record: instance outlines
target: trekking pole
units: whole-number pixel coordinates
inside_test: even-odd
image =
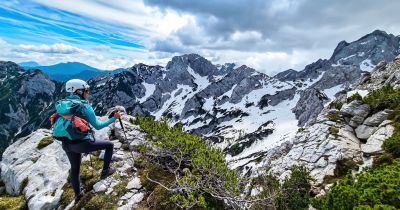
[[[123,131],[125,139],[125,142],[127,142],[127,138],[124,126],[122,122],[121,118],[118,119],[121,127]]]
[[[129,146],[127,139],[126,132],[123,124],[121,118],[119,118],[119,122],[121,127],[124,134],[125,139],[125,143],[126,143],[128,144],[128,148]],[[132,159],[132,164],[134,164],[134,157],[131,150],[129,149],[129,152]],[[133,165],[132,166],[133,168]]]
[[[91,169],[91,173],[93,177],[93,171],[94,169],[92,163],[91,157],[91,153],[88,153],[90,163]]]

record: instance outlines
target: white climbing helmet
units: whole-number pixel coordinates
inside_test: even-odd
[[[84,89],[86,89],[84,90],[89,89],[90,86],[84,81],[79,79],[72,79],[66,82],[66,91],[72,93],[76,91],[77,90]]]

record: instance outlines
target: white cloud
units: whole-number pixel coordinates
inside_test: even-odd
[[[151,65],[158,64],[165,65],[173,56],[188,53],[198,53],[215,63],[234,62],[247,65],[270,75],[290,68],[301,70],[304,66],[321,58],[328,58],[340,40],[352,41],[378,28],[398,35],[400,30],[396,24],[399,18],[396,7],[369,0],[362,10],[354,10],[359,7],[359,2],[349,2],[345,4],[341,1],[319,2],[307,0],[256,0],[252,1],[240,0],[233,1],[225,0],[214,1],[148,0],[71,0],[67,1],[37,0],[35,2],[55,9],[41,10],[41,15],[30,14],[29,5],[22,13],[44,24],[57,25],[63,29],[71,29],[77,37],[66,35],[57,36],[57,32],[47,33],[36,26],[31,29],[43,37],[50,37],[47,45],[34,45],[30,44],[9,46],[0,53],[1,58],[18,61],[33,60],[48,64],[69,61],[80,61],[99,68],[127,67],[141,61]],[[14,12],[24,7],[24,3],[15,2]],[[68,19],[63,19],[63,13],[57,10],[69,11]],[[25,28],[33,24],[18,20]],[[27,43],[44,42],[32,39],[23,42]],[[376,11],[376,5],[383,5],[380,9]],[[9,45],[0,41],[0,46]],[[139,49],[135,48],[135,44],[140,45]],[[95,46],[96,41],[102,45]],[[0,18],[5,21],[11,18]]]
[[[81,53],[84,51],[78,48],[67,44],[61,43],[55,43],[57,44],[49,45],[42,44],[40,45],[33,45],[21,44],[16,47],[15,50],[19,52],[32,52],[47,53],[64,54]]]
[[[232,41],[239,42],[257,42],[262,41],[262,35],[260,32],[254,31],[243,31],[245,32],[235,31],[231,36]]]
[[[0,60],[12,61],[18,63],[26,61],[35,61],[43,65],[51,65],[62,62],[81,62],[100,69],[112,70],[118,68],[125,67],[129,67],[140,61],[144,61],[148,56],[142,51],[130,51],[129,55],[125,53],[126,56],[113,56],[111,55],[121,53],[114,50],[106,51],[102,55],[102,51],[92,51],[79,48],[78,47],[62,43],[50,45],[40,44],[42,45],[13,45],[0,38],[0,46],[2,49],[0,52]]]
[[[37,0],[37,2],[47,6],[86,16],[114,24],[119,23],[130,27],[134,29],[139,29],[143,32],[149,31],[148,36],[167,35],[177,30],[187,23],[190,18],[190,15],[181,15],[171,10],[166,10],[161,13],[158,9],[147,6],[141,1],[123,0],[105,1],[100,3],[95,1],[77,0],[60,1],[46,0]]]

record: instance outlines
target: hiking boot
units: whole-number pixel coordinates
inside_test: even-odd
[[[101,174],[100,179],[104,179],[116,172],[116,171],[115,169],[110,167],[111,168],[105,169],[107,170],[102,170]]]

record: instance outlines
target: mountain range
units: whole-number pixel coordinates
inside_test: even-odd
[[[51,141],[51,131],[47,129],[37,129],[27,136],[19,139],[5,150],[1,164],[1,176],[4,186],[0,185],[0,207],[21,207],[26,206],[30,209],[143,209],[164,209],[168,206],[174,209],[180,207],[181,201],[173,198],[180,195],[185,196],[188,190],[196,192],[187,202],[192,202],[196,205],[197,193],[206,195],[211,191],[211,197],[200,198],[206,201],[200,208],[212,207],[218,209],[322,209],[354,209],[358,208],[371,209],[399,209],[397,186],[400,176],[398,172],[399,160],[398,146],[400,141],[399,130],[400,60],[400,55],[394,61],[382,62],[370,73],[366,73],[347,91],[342,91],[336,94],[336,98],[305,126],[298,129],[294,137],[288,139],[279,145],[227,163],[221,150],[216,150],[203,139],[182,131],[182,124],[170,128],[166,120],[156,121],[148,117],[128,115],[123,107],[114,107],[98,118],[105,120],[113,108],[122,111],[122,122],[124,130],[118,122],[94,133],[96,139],[110,139],[114,145],[113,164],[117,169],[115,175],[99,181],[100,160],[104,154],[100,152],[84,155],[82,160],[81,171],[82,181],[85,191],[82,201],[77,203],[73,201],[73,191],[68,181],[69,166],[66,154],[62,150],[61,144]],[[242,193],[230,194],[231,190],[220,183],[233,183],[232,187]],[[181,183],[186,190],[176,190],[174,183]],[[237,183],[235,174],[240,176],[241,181]],[[207,182],[203,186],[195,183]],[[1,195],[4,189],[8,194]]]
[[[52,79],[57,81],[64,82],[70,79],[76,78],[78,79],[87,80],[94,77],[99,75],[114,74],[122,72],[125,69],[120,68],[113,70],[106,70],[98,69],[82,63],[78,62],[72,62],[60,63],[52,65],[47,66],[43,66],[33,61],[23,62],[18,64],[25,69],[38,69],[44,72],[49,75]]]
[[[91,87],[91,101],[99,114],[103,114],[110,108],[116,105],[125,106],[129,114],[151,115],[158,119],[164,115],[174,124],[179,122],[184,124],[186,130],[194,134],[208,137],[214,145],[222,149],[234,159],[248,156],[271,147],[284,139],[292,137],[300,127],[305,125],[310,119],[315,118],[318,114],[338,92],[345,91],[364,74],[373,69],[379,62],[392,60],[399,52],[399,37],[377,30],[351,43],[343,41],[338,44],[330,59],[320,59],[300,71],[290,70],[284,71],[272,77],[246,66],[237,66],[233,64],[215,65],[199,55],[191,54],[174,57],[165,67],[137,64],[120,73],[98,75],[88,81]],[[36,70],[25,71],[16,64],[9,62],[2,62],[0,68],[2,73],[1,80],[2,91],[14,93],[2,95],[2,121],[0,125],[0,134],[3,139],[8,139],[2,143],[6,146],[20,131],[26,134],[35,129],[48,124],[39,122],[47,118],[54,100],[62,97],[61,83]],[[58,72],[69,69],[69,76],[86,70],[96,72],[96,69],[77,63],[64,63],[44,68],[37,67],[54,76]],[[30,106],[32,100],[38,100],[39,110]]]
[[[368,104],[358,99],[387,84],[399,88],[399,64],[393,61],[400,53],[400,37],[377,30],[352,42],[343,41],[338,44],[329,59],[320,59],[308,65],[302,70],[298,71],[290,69],[271,76],[267,75],[245,65],[240,66],[230,63],[219,65],[214,64],[198,54],[189,54],[173,57],[165,67],[137,64],[121,72],[114,74],[101,74],[93,77],[88,82],[91,87],[89,99],[98,115],[106,116],[111,109],[117,106],[123,106],[129,116],[142,115],[151,116],[157,120],[166,118],[171,125],[182,125],[184,130],[192,134],[203,137],[212,147],[221,149],[226,156],[229,166],[246,176],[256,176],[268,171],[282,179],[289,174],[292,166],[300,164],[306,165],[315,181],[316,194],[323,194],[329,190],[329,177],[337,177],[339,163],[343,160],[353,160],[360,168],[372,165],[372,157],[383,152],[381,146],[383,141],[392,134],[394,129],[387,117],[393,112],[385,108],[375,110]],[[11,143],[21,137],[29,135],[13,145],[13,148],[34,141],[30,147],[35,147],[40,139],[50,135],[47,130],[36,130],[40,128],[49,128],[48,118],[54,110],[53,103],[65,95],[62,82],[54,80],[44,72],[36,69],[27,70],[12,62],[0,62],[0,125],[1,153]],[[11,165],[5,176],[12,185],[14,190],[22,183],[22,178],[14,179]],[[1,164],[19,164],[17,151],[8,150],[6,160]],[[132,139],[144,141],[144,133],[134,126],[130,131],[129,136],[140,136]],[[121,147],[117,147],[121,156],[119,162],[127,156]],[[44,156],[38,149],[32,149],[32,155]],[[28,190],[30,195],[38,197],[33,190]],[[135,193],[140,192],[143,200],[143,187]],[[31,159],[31,155],[24,155],[25,160]],[[29,164],[35,164],[37,160],[30,160]],[[53,145],[53,152],[60,149]],[[14,172],[23,177],[24,173]],[[31,205],[39,205],[31,200]],[[99,132],[100,137],[107,134]],[[124,121],[129,124],[128,116]],[[136,142],[132,149],[140,144]]]

